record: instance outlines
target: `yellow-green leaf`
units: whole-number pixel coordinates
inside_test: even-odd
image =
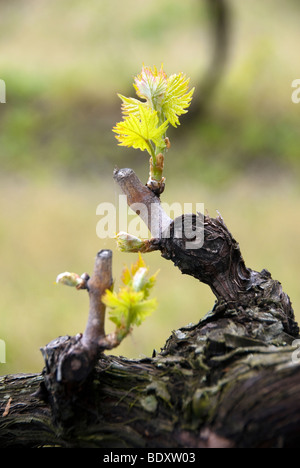
[[[175,127],[180,124],[178,117],[179,116],[186,113],[189,106],[191,102],[194,91],[194,88],[188,91],[189,83],[190,80],[186,78],[186,76],[181,73],[170,76],[168,80],[168,84],[162,103],[162,109],[163,113],[170,123]]]
[[[122,104],[121,107],[122,111],[125,116],[132,115],[139,116],[139,107],[142,103],[138,100],[134,98],[129,98],[124,96],[118,93],[118,97],[122,100]]]
[[[148,300],[150,291],[154,285],[156,278],[156,274],[148,278],[148,269],[140,253],[137,262],[131,266],[131,270],[126,266],[123,271],[122,278],[123,285],[117,293],[107,289],[105,294],[102,298],[102,302],[109,308],[109,317],[111,321],[115,323],[117,336],[122,339],[129,333],[133,325],[140,325],[146,317],[156,309],[157,303],[155,299]]]
[[[141,149],[142,151],[147,150],[150,155],[153,155],[153,150],[152,143],[157,146],[165,147],[164,138],[163,138],[168,126],[168,122],[167,121],[160,125],[159,124],[159,119],[156,111],[147,106],[139,105],[139,115],[137,116],[133,114],[128,115],[125,119],[117,124],[112,130],[117,134],[116,138],[119,140],[119,145]]]
[[[141,268],[145,268],[146,266],[146,264],[140,252],[138,255],[138,259],[135,263],[131,265],[131,272],[132,276]]]

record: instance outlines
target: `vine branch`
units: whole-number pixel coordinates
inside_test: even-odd
[[[201,217],[197,214],[186,214],[173,220],[168,217],[161,207],[159,198],[146,187],[141,182],[131,169],[116,170],[113,177],[127,196],[128,205],[132,208],[136,202],[145,204],[151,214],[151,204],[159,206],[160,218],[164,220],[164,225],[167,232],[161,229],[159,230],[155,245],[165,259],[172,260],[182,273],[192,276],[209,286],[216,297],[219,303],[240,304],[258,304],[262,301],[281,305],[282,313],[282,320],[285,325],[285,330],[293,336],[297,336],[299,330],[295,320],[293,309],[288,295],[283,292],[281,284],[272,278],[268,271],[256,272],[246,266],[238,244],[229,231],[220,215],[215,219],[208,216]],[[199,246],[195,242],[195,248],[186,248],[187,242],[191,241],[185,235],[185,225],[191,226],[191,231],[195,233],[195,239],[203,237],[203,244]],[[153,220],[143,217],[137,212],[149,228],[153,224]],[[178,229],[182,224],[181,236],[177,235]],[[200,231],[203,230],[202,237]]]
[[[82,344],[89,349],[97,351],[99,346],[99,340],[105,336],[105,310],[106,308],[101,299],[107,288],[110,289],[113,283],[112,276],[112,252],[109,250],[101,250],[96,256],[93,275],[87,282],[87,287],[89,295],[90,306],[89,311],[89,315],[86,327],[82,337]]]
[[[164,231],[169,227],[172,222],[172,220],[165,212],[161,206],[159,197],[139,180],[139,179],[133,170],[128,168],[121,169],[115,168],[113,176],[114,179],[120,187],[122,191],[127,197],[127,202],[129,207],[138,214],[145,223],[154,238],[161,238]]]

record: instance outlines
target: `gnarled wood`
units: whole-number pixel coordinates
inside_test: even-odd
[[[295,340],[299,332],[290,301],[279,283],[265,270],[259,273],[246,267],[238,245],[220,217],[213,219],[204,216],[201,223],[197,224],[197,215],[185,215],[198,228],[204,229],[204,244],[200,247],[186,249],[187,238],[175,236],[175,226],[185,222],[184,218],[171,222],[168,236],[161,235],[155,240],[164,257],[171,260],[182,271],[209,285],[218,299],[212,311],[197,324],[187,326],[173,332],[159,353],[150,358],[134,360],[100,354],[91,367],[90,354],[82,352],[82,336],[58,338],[44,348],[45,368],[41,375],[0,377],[0,447],[22,446],[103,447],[193,448],[212,447],[292,447],[300,444],[300,367]],[[146,188],[147,199],[159,204],[154,194]],[[137,197],[143,202],[141,184],[138,180]],[[131,184],[130,204],[135,202],[134,188]],[[79,356],[74,365],[74,350],[79,350]],[[122,187],[128,190],[128,185],[123,177]],[[78,369],[89,369],[83,374],[78,373]],[[97,344],[106,340],[103,336]]]
[[[197,324],[174,331],[159,354],[155,357],[135,360],[103,355],[84,386],[74,394],[70,388],[69,403],[64,413],[63,399],[60,403],[61,419],[53,422],[53,402],[47,401],[49,391],[45,392],[42,376],[13,376],[0,379],[0,390],[1,412],[4,411],[9,396],[12,400],[8,415],[0,418],[0,447],[20,446],[31,447],[44,445],[68,447],[155,447],[192,448],[224,446],[233,447],[289,447],[299,445],[300,429],[300,365],[292,362],[293,338],[286,334],[275,304],[259,308],[229,308],[224,304],[217,307]],[[38,396],[32,394],[42,385]]]

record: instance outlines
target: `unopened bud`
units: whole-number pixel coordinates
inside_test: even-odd
[[[60,274],[59,274],[56,279],[56,283],[60,283],[69,286],[78,288],[83,285],[86,281],[85,279],[80,277],[78,274],[69,272],[65,272]]]
[[[148,242],[141,239],[137,237],[122,231],[115,236],[115,237],[117,241],[117,245],[120,251],[125,252],[136,252],[143,251],[145,247],[145,243]]]
[[[147,277],[148,269],[146,268],[140,267],[134,275],[132,284],[133,288],[136,292],[139,292],[143,287],[146,281]]]

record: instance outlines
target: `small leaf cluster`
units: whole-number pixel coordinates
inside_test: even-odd
[[[179,124],[179,116],[186,113],[191,101],[194,89],[189,91],[189,80],[181,73],[172,75],[168,77],[162,67],[158,71],[155,66],[153,69],[144,66],[141,73],[134,79],[134,86],[137,95],[141,100],[118,95],[122,101],[122,110],[124,118],[121,122],[117,123],[113,130],[120,145],[129,147],[138,148],[143,151],[146,150],[154,159],[157,154],[165,149],[167,145],[166,139],[166,132],[170,124],[176,128]]]
[[[157,306],[157,299],[149,299],[150,292],[156,281],[156,274],[148,278],[148,269],[140,253],[137,262],[129,268],[126,266],[123,270],[121,281],[123,281],[118,293],[106,289],[105,295],[102,297],[102,301],[109,309],[109,318],[116,326],[116,333],[118,341],[121,341],[131,330],[134,325],[138,326],[143,322],[145,318],[153,312]]]

